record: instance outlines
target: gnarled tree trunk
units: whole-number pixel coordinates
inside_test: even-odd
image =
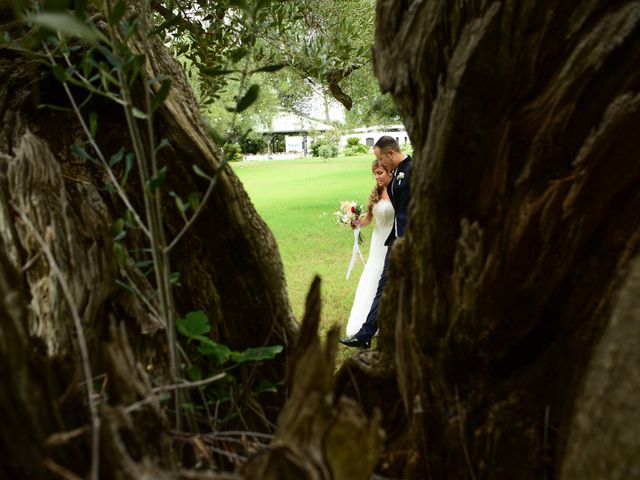
[[[69,106],[65,93],[47,65],[6,46],[0,46],[0,237],[2,248],[0,271],[4,284],[0,317],[4,324],[0,352],[5,367],[0,392],[3,417],[16,419],[0,428],[3,447],[0,454],[1,476],[34,478],[65,469],[84,476],[90,464],[90,429],[78,335],[72,313],[77,310],[89,352],[89,366],[100,396],[97,402],[102,425],[100,466],[105,478],[140,478],[176,467],[169,434],[170,424],[156,400],[131,410],[131,405],[152,396],[150,378],[167,384],[167,348],[163,320],[153,313],[157,308],[152,284],[132,262],[126,268],[118,265],[110,232],[112,223],[126,211],[119,198],[107,190],[109,180],[101,168],[72,154],[72,147],[87,141],[74,112],[40,108],[42,104]],[[282,265],[272,234],[256,212],[230,167],[223,170],[203,212],[171,253],[172,270],[180,272],[180,285],[174,291],[178,316],[194,310],[203,310],[212,322],[212,338],[235,350],[278,344],[287,346],[295,328],[286,292]],[[156,138],[167,138],[171,144],[159,152],[159,163],[168,169],[164,192],[174,191],[185,199],[190,192],[204,192],[208,182],[194,173],[193,165],[210,174],[220,163],[220,155],[203,122],[185,76],[158,38],[149,43],[149,70],[174,81],[170,95],[155,115]],[[121,107],[107,101],[93,100],[83,112],[98,112],[99,128],[96,141],[108,159],[123,146],[130,149],[131,142]],[[285,398],[282,388],[277,394],[266,393],[242,416],[245,428],[269,432]],[[239,381],[250,388],[260,380],[280,381],[285,375],[286,355],[279,355],[275,360],[241,370]],[[185,224],[171,197],[165,194],[163,226],[170,240]],[[19,40],[21,27],[10,19],[4,1],[0,7],[0,30]],[[119,287],[116,282],[124,269],[146,295],[147,302]],[[126,185],[134,208],[142,212],[143,204],[135,178]],[[149,248],[139,232],[131,229],[128,247]],[[54,435],[74,430],[74,435]]]
[[[636,355],[630,349],[640,341],[635,325],[640,315],[632,296],[638,282],[631,264],[640,246],[640,163],[636,160],[640,139],[636,132],[640,119],[640,7],[637,2],[400,1],[379,0],[374,64],[383,89],[392,93],[402,113],[415,151],[409,234],[398,249],[381,319],[381,351],[349,362],[340,387],[346,392],[365,391],[389,412],[397,389],[405,407],[382,424],[395,427],[382,468],[413,478],[602,478],[603,471],[588,466],[616,463],[614,478],[630,478],[640,467],[637,455],[639,426],[628,381],[637,389]],[[385,367],[392,354],[396,360],[395,371]],[[372,370],[383,376],[384,382],[370,375]]]

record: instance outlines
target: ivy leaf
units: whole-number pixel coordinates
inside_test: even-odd
[[[207,338],[201,336],[210,333],[210,328],[209,321],[206,315],[202,310],[189,312],[184,318],[178,318],[176,324],[178,331],[187,338],[198,339]]]
[[[278,353],[282,352],[284,346],[280,345],[272,346],[249,348],[242,352],[231,352],[231,358],[235,363],[252,362],[257,362],[257,361],[273,359]]]

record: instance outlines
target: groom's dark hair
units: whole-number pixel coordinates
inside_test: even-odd
[[[381,136],[377,141],[373,147],[378,147],[381,152],[386,152],[392,149],[398,152],[402,151],[398,142],[396,139],[390,136]]]

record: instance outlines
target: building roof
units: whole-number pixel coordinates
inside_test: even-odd
[[[261,133],[295,133],[308,132],[312,130],[319,131],[325,131],[332,130],[334,127],[325,123],[306,117],[289,112],[281,112],[278,116],[274,117],[271,123],[271,128],[264,126],[258,127],[254,130]]]

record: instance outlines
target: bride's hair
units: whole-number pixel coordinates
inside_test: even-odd
[[[380,197],[384,188],[376,184],[369,195],[368,204],[368,212],[371,213],[374,205],[380,201]],[[378,167],[382,168],[385,172],[389,173],[389,171],[385,165],[381,163],[378,159],[375,159],[372,164],[372,172],[375,172]]]

